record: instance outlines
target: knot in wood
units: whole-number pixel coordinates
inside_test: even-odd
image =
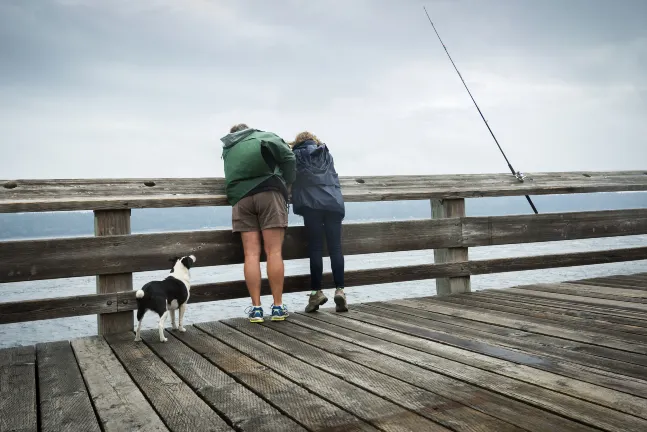
[[[3,187],[6,189],[13,189],[17,187],[18,186],[16,182],[12,181],[10,181],[5,183],[4,183]]]

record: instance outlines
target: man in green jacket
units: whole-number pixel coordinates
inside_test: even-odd
[[[271,309],[271,320],[282,321],[288,316],[287,310],[282,303],[282,296],[284,280],[284,266],[282,256],[282,247],[285,231],[288,224],[287,202],[290,188],[295,179],[296,173],[295,156],[286,142],[275,134],[250,128],[242,123],[231,128],[230,133],[222,138],[224,166],[227,198],[232,208],[232,220],[233,232],[240,232],[245,256],[244,269],[245,280],[253,303],[249,313],[250,322],[264,322],[260,298],[261,286],[260,256],[262,238],[267,259],[267,272],[274,303]]]

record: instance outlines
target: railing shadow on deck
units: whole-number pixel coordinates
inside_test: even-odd
[[[435,264],[429,264],[349,271],[346,276],[346,287],[419,280],[436,279],[438,295],[471,291],[470,276],[483,274],[641,260],[647,259],[647,247],[567,253],[474,261],[469,259],[469,247],[597,238],[647,234],[647,209],[554,213],[532,215],[465,217],[465,198],[635,191],[647,191],[647,171],[624,172],[578,172],[529,174],[523,183],[509,174],[497,174],[342,178],[342,191],[347,202],[390,201],[430,199],[430,220],[344,224],[343,249],[346,255],[434,249]],[[215,266],[243,263],[243,254],[239,237],[228,230],[218,230],[131,234],[130,209],[227,205],[222,178],[194,178],[187,179],[23,180],[0,180],[0,213],[94,210],[95,236],[0,242],[0,283],[97,275],[97,294],[0,303],[0,324],[84,315],[98,314],[98,334],[106,334],[132,330],[135,304],[131,273],[166,269],[169,257],[189,253],[199,255],[198,266]],[[193,285],[190,302],[206,302],[247,297],[246,284],[242,281]],[[303,227],[289,227],[284,246],[284,258],[289,260],[308,257]],[[302,291],[308,286],[309,275],[286,276],[285,293]],[[264,279],[263,294],[269,294],[269,287]],[[325,283],[332,283],[331,274],[325,274]]]

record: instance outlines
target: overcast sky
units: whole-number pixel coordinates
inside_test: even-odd
[[[256,0],[0,0],[0,178],[167,177],[223,176],[220,138],[237,122],[278,133],[288,142],[301,130],[311,130],[330,146],[340,175],[366,175],[506,172],[506,165],[435,36],[421,6],[426,5],[459,69],[515,168],[524,172],[572,170],[622,170],[647,168],[647,0]]]

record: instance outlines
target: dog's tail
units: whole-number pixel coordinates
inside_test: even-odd
[[[137,299],[141,299],[145,296],[145,292],[141,289],[138,289],[136,293],[136,297]]]

